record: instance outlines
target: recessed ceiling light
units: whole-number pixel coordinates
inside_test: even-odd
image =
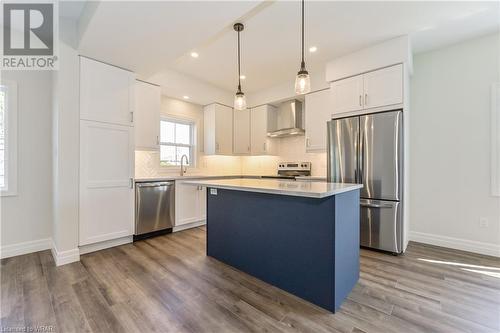
[[[246,80],[246,76],[244,75],[240,75],[240,79],[244,80],[245,78]]]
[[[198,56],[200,55],[196,52],[191,52],[191,57],[196,58],[200,57]]]
[[[317,47],[315,46],[313,46],[309,48],[309,52],[312,53],[316,52],[317,51]]]
[[[186,95],[184,95],[183,98],[187,100],[191,98],[190,97]]]

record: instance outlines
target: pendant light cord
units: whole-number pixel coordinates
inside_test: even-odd
[[[301,70],[305,69],[304,52],[304,4],[305,0],[302,0],[302,57],[301,66]]]
[[[240,62],[240,31],[237,31],[238,35],[238,46],[237,50],[238,58],[238,92],[242,91],[241,90],[241,79]]]

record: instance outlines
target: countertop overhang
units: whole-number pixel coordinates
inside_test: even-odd
[[[331,183],[323,181],[295,181],[271,179],[260,179],[238,178],[236,179],[218,179],[188,180],[183,183],[197,186],[202,186],[206,187],[250,192],[263,193],[314,198],[323,198],[358,189],[364,187],[360,184],[342,183]]]

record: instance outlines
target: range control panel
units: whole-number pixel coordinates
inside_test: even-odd
[[[282,162],[278,163],[278,171],[310,171],[311,169],[311,162]]]

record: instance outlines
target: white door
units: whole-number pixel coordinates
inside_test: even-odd
[[[364,108],[372,108],[403,103],[403,64],[397,65],[371,72],[364,75]]]
[[[217,154],[226,155],[231,155],[233,151],[233,109],[229,107],[217,104],[215,106],[215,130],[216,152]]]
[[[274,141],[267,136],[269,126],[271,126],[271,122],[276,120],[275,108],[269,105],[265,105],[250,109],[250,114],[251,132],[250,136],[251,140],[251,155],[273,155],[276,151],[276,147]]]
[[[85,245],[132,235],[134,230],[134,192],[133,188],[134,156],[133,127],[86,121],[80,121],[80,202],[79,245]]]
[[[363,78],[362,74],[357,76],[337,81],[331,83],[330,88],[332,92],[332,101],[333,105],[331,114],[336,114],[355,111],[363,109]]]
[[[175,181],[175,226],[177,226],[197,222],[206,219],[206,197],[203,193],[204,188],[197,186],[185,184],[181,181]]]
[[[83,57],[80,57],[80,119],[97,121],[124,125],[133,126],[133,121],[135,74],[126,70]]]
[[[233,110],[233,118],[234,122],[233,129],[233,150],[234,154],[242,155],[246,154],[250,154],[250,112],[248,108],[244,110]]]
[[[135,122],[134,126],[135,130],[135,148],[141,150],[159,150],[160,115],[161,110],[161,89],[159,86],[141,81],[136,81],[135,88]]]
[[[326,151],[327,141],[327,121],[331,120],[333,103],[332,98],[332,93],[330,89],[319,91],[308,94],[305,97],[305,124],[306,146],[306,151]]]

